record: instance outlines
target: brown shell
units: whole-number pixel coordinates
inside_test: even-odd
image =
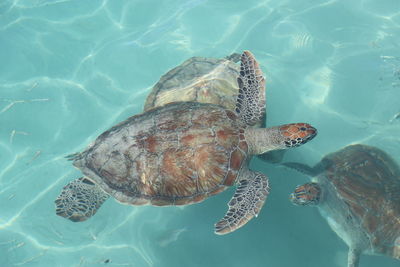
[[[198,202],[209,196],[220,192],[235,182],[238,172],[245,161],[247,154],[247,143],[239,138],[241,126],[240,122],[234,114],[220,106],[190,102],[179,102],[170,104],[130,118],[100,135],[93,144],[75,158],[74,165],[82,170],[84,174],[91,178],[107,192],[121,202],[137,205],[145,204],[162,205],[183,205]]]
[[[239,74],[240,67],[232,61],[227,59],[208,58],[200,57],[192,57],[170,71],[163,75],[153,88],[145,103],[144,112],[156,107],[162,106],[168,103],[180,101],[191,101],[205,103],[219,104],[230,110],[234,110],[236,103],[236,99],[238,92],[237,78]]]
[[[169,103],[181,101],[188,101],[217,104],[222,106],[230,110],[235,110],[237,97],[239,90],[237,80],[239,76],[240,66],[234,63],[240,60],[241,55],[235,53],[226,58],[216,58],[194,57],[190,58],[166,73],[160,79],[153,87],[145,102],[144,111],[159,107]],[[257,156],[268,162],[277,163],[282,160],[285,150],[277,150],[268,152]],[[265,118],[261,123],[257,123],[254,127],[265,127]]]
[[[324,158],[322,163],[325,168],[324,177],[327,177],[334,187],[339,195],[349,208],[350,214],[360,220],[363,230],[369,238],[371,243],[371,249],[373,253],[384,254],[395,258],[400,259],[400,169],[393,159],[382,150],[372,147],[364,145],[351,145],[335,153],[329,155]]]

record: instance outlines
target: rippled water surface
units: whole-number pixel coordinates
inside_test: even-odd
[[[64,184],[82,175],[63,157],[81,150],[98,135],[114,124],[142,110],[145,98],[162,74],[192,56],[221,57],[249,49],[258,59],[267,78],[268,124],[273,125],[302,121],[309,122],[318,128],[319,136],[311,142],[286,154],[285,159],[314,164],[324,155],[351,143],[363,143],[381,147],[400,162],[400,2],[396,0],[327,1],[321,0],[246,1],[168,0],[1,0],[0,5],[0,266],[161,266],[212,266],[333,267],[346,266],[347,247],[329,227],[315,208],[293,207],[287,197],[295,186],[308,181],[308,177],[254,158],[250,167],[268,174],[272,191],[260,215],[238,231],[223,237],[213,234],[213,224],[226,212],[226,205],[234,191],[229,190],[202,203],[181,208],[134,207],[122,205],[111,199],[107,201],[95,216],[86,222],[73,223],[55,215],[54,201]],[[399,266],[400,262],[389,258],[364,255],[361,259],[361,267],[384,267]]]

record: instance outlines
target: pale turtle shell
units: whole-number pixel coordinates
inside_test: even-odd
[[[192,57],[163,75],[157,83],[155,84],[145,102],[144,111],[173,102],[180,101],[192,101],[204,103],[209,103],[221,105],[230,110],[234,110],[236,105],[236,100],[239,88],[238,89],[237,78],[239,75],[240,66],[228,59],[224,58],[219,59],[215,58],[196,57]],[[235,61],[234,53],[231,58]]]

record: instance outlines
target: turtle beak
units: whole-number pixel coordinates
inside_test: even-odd
[[[301,130],[305,129],[305,133],[306,133],[304,138],[302,144],[304,144],[310,141],[315,137],[316,137],[317,133],[318,133],[317,129],[308,124],[304,124],[304,126],[299,129]]]

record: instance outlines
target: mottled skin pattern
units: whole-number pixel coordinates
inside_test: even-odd
[[[90,148],[80,154],[74,162],[75,166],[81,169],[107,192],[121,202],[137,205],[145,204],[160,205],[182,205],[199,202],[209,195],[213,195],[222,191],[233,184],[241,167],[246,160],[248,151],[248,147],[243,133],[245,127],[234,113],[219,106],[190,102],[181,102],[165,106],[137,116],[132,117],[102,134]]]
[[[327,155],[313,170],[317,175],[314,182],[299,186],[291,196],[293,202],[300,205],[316,204],[331,226],[350,248],[348,266],[358,266],[360,253],[386,255],[400,260],[400,168],[393,159],[383,151],[374,147],[363,145],[351,145],[337,152]]]

